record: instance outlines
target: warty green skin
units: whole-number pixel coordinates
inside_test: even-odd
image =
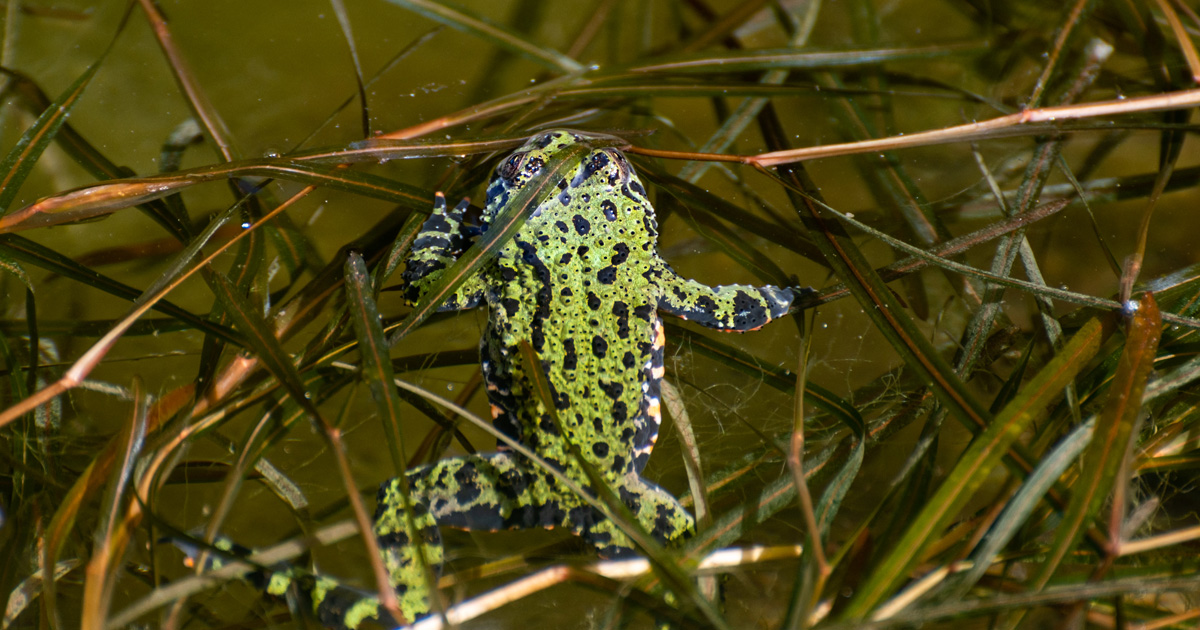
[[[608,147],[592,150],[559,181],[510,242],[442,306],[442,310],[460,310],[486,304],[490,318],[480,344],[482,368],[496,426],[587,489],[592,485],[569,450],[570,443],[626,504],[641,526],[662,544],[675,544],[694,532],[693,518],[671,494],[640,476],[653,447],[661,420],[659,391],[663,370],[664,337],[660,311],[721,330],[747,332],[787,313],[795,293],[790,289],[736,285],[711,287],[678,276],[656,252],[657,224],[644,188],[622,152]],[[503,447],[498,452],[450,458],[406,472],[417,531],[428,561],[436,568],[444,558],[438,526],[480,530],[563,527],[593,544],[603,558],[625,557],[635,552],[630,539],[611,522],[543,469]],[[402,613],[411,621],[430,611],[429,593],[406,528],[398,478],[381,485],[374,528]],[[465,203],[449,210],[440,194],[405,264],[410,300],[417,301],[470,244],[462,219]],[[489,186],[484,218],[485,226],[555,153],[586,140],[570,131],[540,133],[502,162]],[[376,600],[314,595],[318,616],[325,625],[354,627],[379,613]],[[519,356],[522,342],[532,345],[549,380],[562,434],[543,407]]]

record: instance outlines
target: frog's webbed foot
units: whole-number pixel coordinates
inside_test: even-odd
[[[818,296],[820,292],[809,286],[793,286],[788,289],[793,293],[793,299],[790,308],[790,312],[797,312],[815,305],[815,302],[809,304],[809,301]]]
[[[694,534],[695,525],[693,517],[674,496],[659,486],[636,475],[631,474],[626,476],[616,488],[617,494],[630,510],[639,524],[659,543],[668,547],[676,546]],[[574,533],[591,543],[602,558],[624,558],[637,555],[636,550],[629,538],[616,524],[593,510],[593,519],[576,519],[570,524]]]
[[[470,245],[470,230],[463,225],[463,216],[469,205],[469,199],[464,199],[452,209],[448,210],[444,195],[438,191],[435,197],[433,211],[423,225],[412,245],[402,277],[406,284],[405,297],[412,303],[416,303]],[[479,276],[473,276],[440,306],[441,311],[470,309],[480,304],[483,298],[483,284]]]

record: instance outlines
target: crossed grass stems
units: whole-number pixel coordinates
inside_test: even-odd
[[[129,299],[134,306],[52,384],[28,386],[29,395],[0,414],[0,425],[9,425],[76,387],[96,387],[87,377],[119,339],[145,325],[150,310],[207,333],[208,344],[227,342],[251,351],[215,368],[201,388],[195,382],[154,399],[134,385],[115,394],[133,403],[130,420],[75,482],[44,531],[42,569],[62,568],[61,550],[81,508],[100,494],[101,518],[84,576],[84,627],[113,627],[141,613],[108,614],[125,551],[186,442],[249,409],[268,410],[225,473],[224,493],[203,537],[212,539],[252,467],[300,512],[305,501],[261,456],[296,420],[311,420],[326,438],[378,583],[385,584],[364,507],[345,458],[340,425],[322,416],[321,403],[360,378],[375,391],[396,471],[443,447],[457,431],[445,408],[488,431],[491,425],[394,375],[438,362],[434,356],[391,358],[390,347],[415,329],[436,305],[435,297],[384,329],[374,299],[403,256],[429,203],[429,193],[346,167],[355,161],[476,154],[447,186],[462,185],[486,170],[487,156],[517,145],[535,119],[554,125],[556,115],[648,92],[630,77],[675,77],[692,72],[760,72],[760,86],[717,134],[734,138],[753,122],[776,150],[751,156],[666,152],[600,136],[634,154],[749,165],[785,189],[804,224],[809,247],[846,286],[823,290],[805,309],[852,293],[915,378],[906,400],[867,423],[856,406],[805,380],[804,350],[793,371],[775,368],[718,341],[673,329],[673,338],[785,392],[800,392],[825,423],[815,449],[805,454],[805,407],[797,400],[793,430],[782,447],[767,447],[707,482],[694,440],[684,447],[701,532],[688,554],[727,544],[756,521],[799,501],[811,553],[802,555],[789,613],[794,624],[903,623],[998,610],[1012,612],[1034,603],[1088,600],[1095,615],[1101,598],[1119,598],[1147,587],[1194,590],[1194,567],[1132,580],[1119,560],[1139,552],[1169,553],[1198,535],[1193,526],[1134,541],[1125,511],[1132,472],[1188,463],[1151,455],[1187,431],[1189,412],[1173,412],[1171,422],[1143,442],[1137,426],[1144,407],[1179,401],[1197,368],[1159,349],[1185,343],[1193,329],[1189,279],[1158,284],[1155,297],[1133,298],[1154,205],[1171,184],[1186,120],[1170,116],[1200,104],[1200,89],[1177,89],[1147,96],[1076,104],[1112,50],[1089,43],[1084,66],[1058,95],[1064,104],[1042,107],[1053,78],[1061,82],[1069,36],[1087,18],[1084,9],[1068,13],[1025,110],[989,120],[896,137],[801,149],[788,149],[769,99],[791,71],[817,72],[817,80],[838,87],[837,66],[951,52],[952,48],[857,51],[833,58],[798,51],[704,53],[599,71],[537,48],[561,78],[348,147],[239,161],[163,19],[150,1],[133,4],[150,22],[197,119],[224,159],[220,165],[144,178],[126,179],[64,121],[103,57],[55,102],[45,98],[30,79],[13,76],[39,117],[4,162],[0,206],[8,209],[45,148],[54,141],[106,182],[50,197],[0,217],[6,268],[31,285],[23,266],[44,268]],[[984,169],[995,202],[1010,216],[965,237],[915,248],[825,206],[798,162],[818,158],[1020,136],[1043,136],[1016,195],[1006,195]],[[1056,153],[1064,133],[1110,127],[1109,118],[1168,111],[1162,137],[1165,159],[1140,190],[1144,205],[1135,251],[1120,263],[1110,254],[1122,290],[1114,301],[1039,285],[1022,230],[1097,188],[1075,181],[1037,208],[1031,202],[1050,171],[1066,165]],[[835,570],[848,561],[870,518],[839,546],[825,537],[870,444],[880,445],[901,426],[923,416],[955,416],[978,435],[903,532],[893,552],[876,555],[871,573],[855,581],[856,595],[828,622],[830,587],[848,579]],[[269,231],[282,244],[294,236],[271,222],[321,185],[393,202],[401,208],[330,266],[263,318],[261,296],[245,296],[252,279],[226,275],[208,264],[226,251],[247,262],[265,256],[255,236]],[[186,244],[155,285],[134,293],[12,233],[107,215],[138,204]],[[1031,376],[1024,371],[1028,352],[993,409],[984,408],[963,385],[991,336],[1003,287],[1016,287],[1043,301],[1062,300],[1117,314],[1087,322],[1044,315],[1040,323],[1059,353]],[[928,266],[985,282],[971,333],[951,367],[919,330],[884,282]],[[1048,503],[1064,514],[1052,542],[1042,544],[1026,594],[956,603],[996,560],[1028,560],[1003,549]],[[679,613],[635,589],[634,600],[685,625],[727,625],[692,585],[673,556],[647,548],[645,565],[694,608]],[[198,234],[172,207],[179,192],[197,183],[234,178],[244,196]],[[645,161],[638,167],[674,199],[754,227],[755,218]],[[739,508],[712,515],[705,496],[744,483],[747,473],[782,456],[790,470]],[[225,317],[205,321],[168,305],[164,297],[194,274],[209,281]],[[1002,464],[1015,474],[1003,501],[949,528],[991,470]],[[405,400],[442,425],[408,458],[399,432],[401,391]],[[843,230],[847,224],[911,256],[876,272]],[[1046,585],[1080,541],[1094,555],[1093,584]],[[402,3],[506,48],[537,44],[509,41],[440,4]],[[1193,77],[1200,77],[1200,60],[1174,4],[1155,4]],[[763,278],[787,279],[743,241],[725,238],[717,246]],[[572,579],[628,593],[603,577],[603,565],[594,572],[562,568],[520,581],[528,587]],[[419,138],[470,123],[510,130],[487,139],[432,144]],[[262,217],[206,255],[201,252],[245,203]],[[983,273],[952,258],[969,247],[997,240],[997,265]],[[309,185],[280,203],[262,181],[246,188],[248,175],[298,181]],[[329,322],[297,355],[286,352],[282,344],[322,314]],[[467,271],[500,246],[504,230],[460,262]],[[936,553],[966,540],[974,551],[962,563],[937,560]],[[713,220],[678,211],[699,233],[716,239]],[[46,580],[40,595],[55,624],[55,580]],[[1006,269],[1020,256],[1032,281],[1011,280]],[[825,490],[819,502],[808,499],[806,478],[817,475]],[[147,601],[158,607],[180,596],[161,587]],[[892,485],[897,493],[919,459],[913,456]],[[698,43],[737,22],[735,14],[694,40]],[[526,206],[514,206],[508,235],[518,229]],[[1147,390],[1145,380],[1156,360],[1165,372]],[[28,365],[10,374],[38,372],[38,353],[31,351]],[[336,331],[350,320],[356,339],[348,342]],[[671,415],[687,431],[686,413],[680,404]],[[1123,345],[1111,333],[1118,322],[1126,328]],[[1130,604],[1155,613],[1152,603],[1130,599]],[[1072,416],[1086,421],[1068,430],[1063,422]],[[799,546],[765,551],[787,557]],[[339,292],[349,296],[343,305],[328,306]],[[1158,618],[1179,623],[1192,613]],[[1021,620],[1016,612],[1005,618],[1009,628]],[[897,590],[913,574],[924,578]],[[1069,468],[1085,450],[1083,467]],[[1163,332],[1160,319],[1178,327]],[[344,360],[354,350],[362,363]]]

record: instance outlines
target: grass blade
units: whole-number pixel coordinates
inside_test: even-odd
[[[96,61],[91,64],[83,74],[74,81],[62,95],[45,110],[22,136],[0,164],[0,214],[7,213],[21,186],[32,170],[38,159],[53,140],[111,49],[116,40],[115,35],[113,40]],[[121,32],[125,23],[124,17],[116,35]]]
[[[984,482],[1022,432],[1035,420],[1045,415],[1047,407],[1055,402],[1062,391],[1086,365],[1098,350],[1103,331],[1099,322],[1094,319],[1087,323],[1031,381],[1022,391],[969,446],[952,470],[891,550],[867,577],[843,612],[843,619],[861,619],[866,617],[914,567],[926,549],[941,536],[945,527]]]
[[[432,0],[387,0],[392,3],[401,6],[435,21],[493,44],[501,48],[520,55],[538,63],[551,70],[568,73],[577,72],[583,69],[582,64],[554,50],[538,46],[510,31],[483,18]]]
[[[394,375],[385,336],[374,297],[369,273],[361,255],[351,251],[345,265],[347,303],[362,357],[362,373],[385,425],[385,432],[397,477],[404,510],[405,525],[410,541],[416,541],[418,560],[434,604],[438,606],[436,574],[427,557],[419,530],[416,525],[405,470],[407,466],[400,417],[401,402],[394,384]],[[385,582],[379,588],[388,588]]]
[[[1084,531],[1096,516],[1118,481],[1117,473],[1126,454],[1133,429],[1142,410],[1142,398],[1156,354],[1162,328],[1161,317],[1152,293],[1144,293],[1136,312],[1130,322],[1124,346],[1109,391],[1105,407],[1097,420],[1092,440],[1083,456],[1079,478],[1072,490],[1070,503],[1064,513],[1048,555],[1039,566],[1039,571],[1031,582],[1032,588],[1041,588],[1047,583],[1069,551],[1075,546]]]
[[[385,433],[396,474],[402,476],[407,466],[400,422],[400,401],[393,384],[394,375],[369,274],[361,254],[352,251],[345,262],[347,304],[362,357],[362,372],[386,428]]]

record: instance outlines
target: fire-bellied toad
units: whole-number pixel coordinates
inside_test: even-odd
[[[595,148],[568,169],[508,244],[441,306],[442,310],[468,309],[486,303],[490,317],[480,344],[481,362],[495,426],[585,487],[592,485],[567,447],[572,442],[654,538],[669,545],[690,535],[694,519],[671,494],[640,476],[655,444],[660,424],[660,384],[664,373],[662,312],[720,330],[749,332],[787,313],[795,295],[792,289],[735,285],[711,287],[678,276],[656,251],[657,223],[645,190],[624,154],[614,148]],[[611,522],[545,471],[518,454],[501,449],[497,452],[449,458],[407,471],[415,521],[430,563],[439,567],[444,553],[438,526],[482,530],[564,527],[593,544],[604,558],[624,557],[634,552],[629,538]],[[429,592],[406,529],[398,478],[381,486],[374,529],[404,615],[411,620],[429,612]],[[440,194],[407,259],[408,298],[415,301],[470,244],[462,219],[465,203],[449,210]],[[536,175],[553,154],[587,140],[571,131],[556,130],[538,134],[502,162],[488,186],[484,226]],[[542,406],[518,353],[522,342],[532,345],[548,378],[562,434]],[[378,613],[375,600],[324,602],[318,608],[322,621],[352,626]]]

